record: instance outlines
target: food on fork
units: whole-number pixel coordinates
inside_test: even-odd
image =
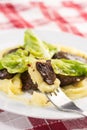
[[[60,86],[67,95],[71,98],[78,98],[82,97],[87,96],[87,85],[83,85],[86,83],[87,69],[87,57],[84,53],[79,51],[72,48],[71,48],[73,51],[70,50],[70,48],[58,45],[50,44],[46,42],[41,40],[30,30],[26,30],[24,36],[24,41],[23,45],[14,47],[7,50],[4,50],[2,54],[1,52],[0,65],[0,90],[5,92],[8,96],[21,100],[25,102],[29,102],[32,104],[41,100],[40,105],[41,103],[45,105],[47,102],[46,98],[43,98],[45,93],[53,92]],[[31,89],[33,91],[33,95],[32,93],[30,100],[29,98],[25,99],[21,98],[21,95],[25,94],[26,92],[31,93]],[[36,97],[37,101],[34,101]],[[39,96],[40,97],[42,98],[40,100]]]

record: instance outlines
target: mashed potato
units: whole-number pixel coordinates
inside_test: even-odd
[[[63,87],[63,90],[65,94],[73,100],[76,99],[81,98],[87,96],[87,78],[82,81],[76,83],[72,85],[70,85]]]
[[[21,79],[20,81],[19,75],[18,75],[14,76],[14,78],[10,79],[8,79],[0,80],[0,91],[2,91],[9,95],[9,96],[15,94],[15,95],[19,95],[22,94],[22,89],[21,91],[22,86]]]

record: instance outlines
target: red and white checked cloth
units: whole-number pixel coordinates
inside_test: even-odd
[[[52,29],[56,29],[59,31],[63,31],[73,33],[77,35],[83,36],[87,38],[87,2],[83,3],[78,3],[71,1],[61,1],[63,2],[58,2],[58,4],[54,5],[47,4],[43,2],[31,2],[23,3],[16,4],[18,3],[13,4],[9,3],[0,3],[0,29],[22,28],[35,28]],[[36,119],[19,115],[13,114],[5,111],[1,111],[0,114],[0,129],[3,130],[87,130],[87,118],[71,120],[63,121],[65,120],[52,120],[40,119]]]

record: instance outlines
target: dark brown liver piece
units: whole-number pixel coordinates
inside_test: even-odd
[[[56,75],[56,76],[60,81],[60,85],[61,87],[72,84],[79,81],[83,80],[85,77],[86,76],[77,76],[79,77],[75,76],[67,76],[59,74]],[[61,51],[59,52],[54,54],[52,58],[55,59],[62,59],[62,58],[70,60],[75,60],[80,61],[84,63],[87,63],[87,59],[76,55],[71,54],[66,52]]]
[[[56,77],[61,81],[60,85],[61,87],[72,84],[76,82],[78,82],[84,79],[84,76],[77,76],[79,77],[75,76],[70,77],[72,76],[68,76],[57,74]]]
[[[66,52],[60,51],[56,53],[55,53],[52,58],[53,59],[62,59],[62,58],[71,60],[75,60],[80,61],[84,63],[87,63],[87,59],[83,57],[75,55],[76,54],[71,54]]]
[[[22,73],[20,77],[20,78],[22,82],[22,89],[23,91],[30,90],[30,89],[37,90],[38,85],[36,84],[38,83],[34,84],[29,73],[27,72],[29,71],[26,71]]]
[[[0,79],[10,79],[16,74],[10,74],[6,69],[2,69],[1,71],[0,69]]]
[[[56,76],[53,69],[51,65],[51,61],[46,61],[45,63],[39,62],[36,63],[36,67],[39,72],[41,75],[43,79],[46,83],[50,85],[54,84],[54,82],[56,78]]]

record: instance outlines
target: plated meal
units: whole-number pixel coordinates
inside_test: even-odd
[[[77,49],[64,46],[57,44],[56,46],[53,42],[53,44],[51,44],[46,41],[41,40],[32,30],[26,30],[24,34],[24,43],[21,44],[13,47],[2,50],[0,54],[0,91],[1,91],[7,94],[10,98],[15,98],[13,99],[19,100],[25,103],[30,104],[44,106],[50,105],[50,104],[44,94],[44,93],[48,93],[53,92],[59,87],[65,92],[67,96],[68,96],[72,99],[76,99],[84,97],[86,97],[87,95],[87,54]],[[26,93],[30,95],[29,97],[23,95],[27,94]]]

